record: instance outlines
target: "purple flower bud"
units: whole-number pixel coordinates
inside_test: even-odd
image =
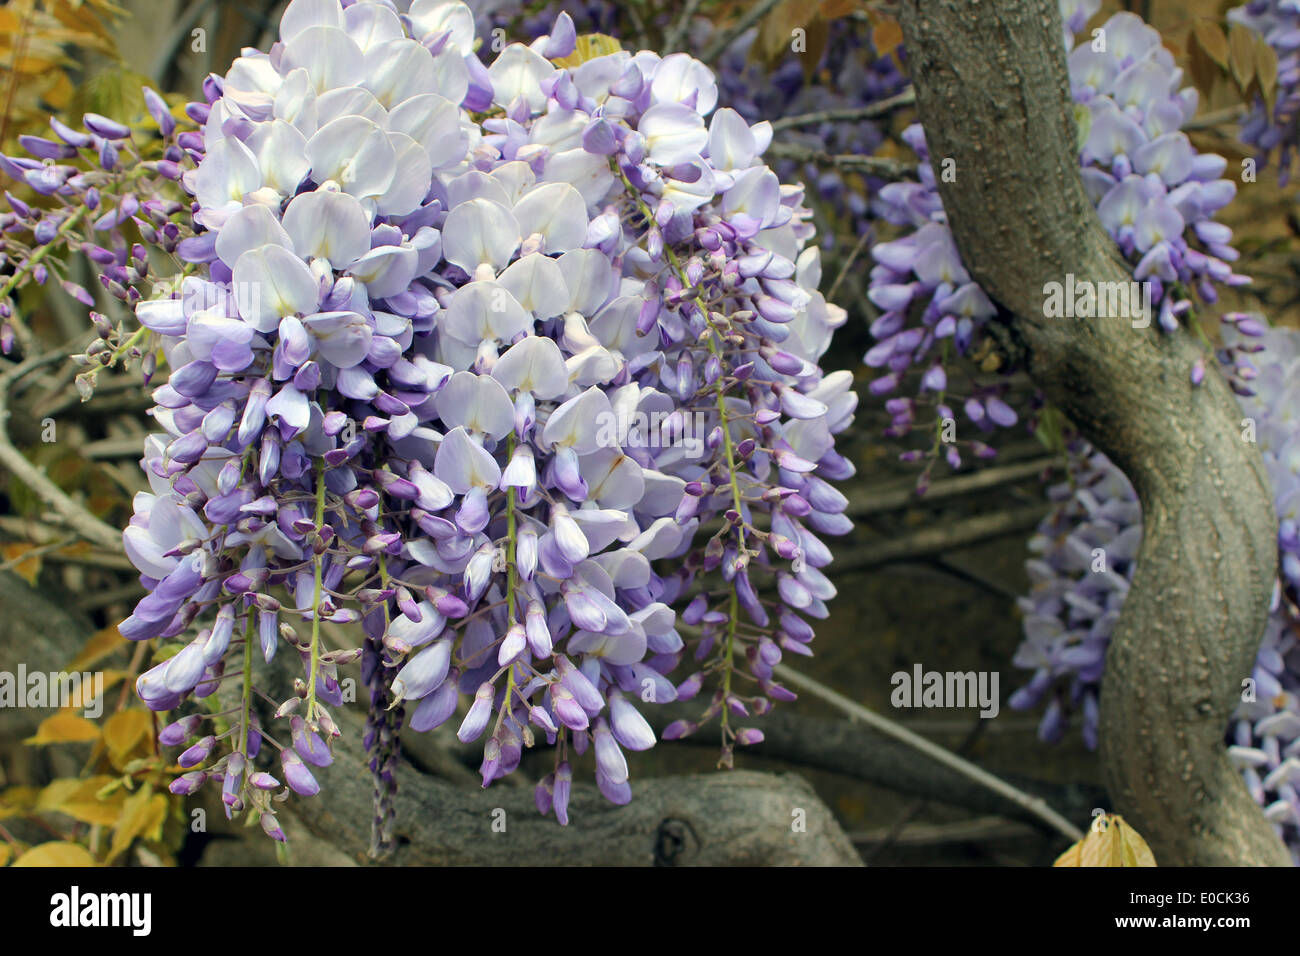
[[[190,715],[168,725],[161,730],[158,735],[158,742],[164,746],[177,746],[194,734],[201,725],[202,718],[198,715]]]
[[[306,766],[301,758],[294,750],[287,748],[281,752],[282,769],[289,787],[296,793],[303,796],[314,796],[319,792],[320,788],[319,784]]]
[[[83,122],[86,128],[96,135],[108,140],[120,140],[129,137],[130,133],[129,128],[120,123],[98,114],[92,113],[86,113],[83,117]]]
[[[173,780],[168,788],[172,794],[182,796],[191,795],[198,791],[207,780],[209,773],[202,771],[194,771],[182,775]]]
[[[333,761],[331,753],[323,740],[315,732],[310,729],[302,717],[295,715],[290,720],[291,736],[294,749],[302,759],[313,766],[322,767],[329,766]]]
[[[216,737],[210,735],[203,738],[182,753],[178,758],[178,764],[182,767],[187,769],[203,762],[208,759],[216,743]]]
[[[268,773],[259,771],[252,774],[249,778],[250,785],[257,789],[268,791],[276,789],[280,786],[280,782]]]
[[[491,683],[485,682],[478,689],[470,708],[457,732],[457,737],[464,743],[469,743],[481,736],[491,716],[495,692],[495,688]]]

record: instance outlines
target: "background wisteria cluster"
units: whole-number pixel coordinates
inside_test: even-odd
[[[1135,559],[1142,532],[1141,508],[1130,482],[1105,456],[1077,440],[1071,448],[1069,480],[1052,486],[1048,495],[1055,504],[1029,545],[1035,556],[1026,563],[1032,591],[1018,602],[1024,615],[1024,640],[1013,663],[1034,673],[1028,684],[1011,695],[1010,704],[1019,710],[1044,705],[1039,738],[1054,743],[1066,733],[1072,715],[1079,715],[1082,734],[1089,748],[1097,746],[1099,688],[1105,670],[1105,653],[1136,569]],[[1249,789],[1300,862],[1300,709],[1300,648],[1296,647],[1300,624],[1300,456],[1300,332],[1281,328],[1267,331],[1254,395],[1241,397],[1243,440],[1258,441],[1273,489],[1279,524],[1279,574],[1259,654],[1228,733],[1229,755],[1242,772]]]
[[[242,670],[242,707],[219,741],[196,712],[167,728],[166,743],[187,743],[176,793],[217,782],[229,810],[255,809],[271,836],[281,837],[269,799],[283,785],[308,796],[319,789],[311,768],[329,765],[340,665],[358,657],[371,694],[368,741],[383,793],[390,793],[398,724],[428,731],[453,717],[463,693],[473,698],[457,732],[462,741],[484,740],[483,785],[511,772],[538,737],[554,745],[555,769],[537,787],[538,808],[566,821],[572,755],[595,749],[597,783],[614,803],[631,798],[624,750],[646,750],[655,738],[638,708],[712,691],[701,717],[723,714],[723,757],[762,733],[733,723],[793,695],[771,679],[784,651],[802,652],[834,589],[821,570],[831,559],[821,536],[846,532],[845,499],[827,482],[853,473],[833,445],[856,405],[848,373],[822,375],[816,363],[845,314],[820,297],[818,255],[800,187],[786,186],[759,159],[772,131],[717,105],[714,75],[691,56],[581,50],[567,15],[531,45],[510,44],[487,66],[475,54],[473,17],[463,4],[415,2],[403,17],[382,3],[293,0],[270,52],[247,52],[208,86],[183,183],[193,196],[196,233],[178,251],[194,268],[171,298],[141,301],[136,314],[162,345],[171,376],[154,391],[156,424],[143,461],[153,492],[139,495],[124,543],[150,591],[120,629],[129,639],[178,639],[182,649],[141,676],[136,688],[151,708],[173,712]],[[283,644],[303,662],[295,694],[277,708],[281,726],[260,727],[252,710],[254,649],[268,662]],[[320,624],[361,622],[364,648],[327,648]],[[669,679],[685,656],[697,663],[682,683]]]
[[[1145,319],[1171,334],[1210,310],[1219,299],[1218,287],[1246,284],[1250,279],[1233,271],[1232,232],[1214,217],[1235,196],[1236,184],[1223,176],[1228,162],[1219,155],[1198,153],[1180,128],[1195,115],[1199,97],[1194,89],[1181,87],[1182,74],[1157,32],[1131,13],[1117,13],[1100,27],[1101,35],[1074,44],[1072,31],[1081,30],[1100,4],[1063,1],[1069,74],[1081,131],[1080,158],[1084,183],[1102,221],[1139,282],[1149,283],[1152,314]],[[868,385],[871,395],[885,397],[891,420],[885,436],[897,439],[917,431],[934,439],[928,446],[904,452],[905,460],[925,461],[924,484],[934,461],[943,457],[952,468],[961,466],[961,447],[984,459],[996,453],[983,438],[1022,419],[1005,399],[1007,384],[957,360],[969,355],[996,308],[964,269],[946,221],[922,127],[914,124],[902,136],[919,156],[918,181],[887,184],[875,203],[882,219],[909,230],[903,237],[874,245],[869,299],[880,311],[870,330],[877,342],[865,356],[866,365],[882,371]],[[1230,353],[1225,368],[1235,389],[1244,391],[1252,369],[1237,353],[1256,348],[1248,344]],[[954,421],[960,405],[964,432],[971,426],[982,438],[956,441],[943,438],[945,422]],[[1199,362],[1191,371],[1193,382],[1200,383],[1206,370]],[[916,387],[916,396],[897,396],[905,384]],[[1231,324],[1241,317],[1229,312],[1219,318]],[[919,378],[905,378],[913,367],[921,371]]]

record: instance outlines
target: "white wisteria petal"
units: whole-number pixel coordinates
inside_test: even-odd
[[[718,99],[718,89],[712,70],[705,64],[685,53],[674,53],[662,59],[654,69],[651,85],[652,97],[656,103],[680,104],[690,102],[698,115],[706,115],[714,109]]]
[[[514,407],[503,385],[491,376],[481,376],[468,371],[461,371],[454,374],[435,399],[435,408],[443,422],[452,427],[462,426],[469,431],[488,435],[494,439],[500,439],[512,430],[514,423]]]
[[[507,342],[532,327],[532,318],[505,287],[495,280],[470,282],[455,292],[440,317],[440,327],[449,336],[463,343],[476,346],[482,342]]]
[[[419,257],[412,248],[401,246],[377,246],[360,257],[349,266],[348,273],[366,285],[366,290],[371,297],[380,299],[395,295],[406,290],[415,276]]]
[[[340,28],[344,26],[344,12],[336,0],[292,0],[285,9],[279,24],[279,37],[282,42],[287,42],[309,28],[319,26]]]
[[[585,315],[593,315],[610,299],[617,287],[619,277],[607,255],[595,249],[582,249],[568,252],[560,256],[557,261],[570,296],[569,310]]]
[[[466,62],[466,55],[458,48],[449,44],[434,58],[434,70],[432,86],[429,91],[442,96],[457,105],[462,103],[469,89],[469,72]]]
[[[566,183],[543,183],[527,193],[514,207],[513,211],[523,237],[539,234],[545,237],[544,251],[549,254],[566,252],[581,248],[585,240],[588,221],[585,202],[581,194],[572,186]]]
[[[378,199],[377,210],[381,215],[399,217],[410,214],[420,206],[429,191],[432,174],[432,167],[425,149],[411,137],[403,133],[388,132],[388,138],[396,153],[393,178],[387,189]]]
[[[292,196],[311,170],[311,162],[306,156],[307,139],[300,131],[288,122],[278,119],[268,123],[260,124],[246,142],[257,156],[263,184],[272,188],[282,196]]]
[[[393,181],[396,152],[385,130],[378,124],[361,116],[342,116],[323,125],[307,143],[306,154],[311,163],[312,177],[317,183],[332,181],[338,183],[344,192],[359,199],[367,199],[381,196]]]
[[[343,269],[370,249],[370,219],[358,200],[347,194],[323,190],[298,195],[289,204],[284,214],[283,225],[293,242],[294,249],[301,255],[327,259],[334,268]]]
[[[196,200],[206,209],[218,210],[242,204],[245,196],[263,186],[260,168],[255,156],[247,146],[238,140],[231,138],[220,140],[209,149],[202,164],[195,172],[193,179]]]
[[[385,109],[392,109],[409,98],[430,92],[435,82],[435,68],[433,55],[418,42],[404,37],[381,43],[365,54],[364,87],[372,92]]]
[[[511,211],[489,200],[475,199],[457,206],[449,212],[443,228],[443,256],[472,276],[480,265],[487,264],[498,274],[504,268],[518,247],[521,237],[519,224]]]
[[[406,99],[388,114],[387,127],[392,132],[404,133],[418,142],[426,151],[433,169],[442,169],[463,162],[468,151],[468,138],[461,122],[461,110],[449,100],[435,93],[425,93]]]
[[[251,204],[242,208],[228,219],[218,234],[215,246],[218,257],[227,265],[232,267],[243,253],[270,244],[292,247],[292,242],[278,219],[268,207],[258,204]]]
[[[513,200],[499,180],[487,173],[477,170],[472,170],[454,178],[446,185],[448,205],[453,208],[474,199],[486,199],[507,208],[513,205]]]
[[[267,333],[275,330],[284,316],[315,312],[319,297],[319,283],[303,260],[282,245],[268,244],[244,253],[236,262],[232,271],[235,296],[241,317],[260,332]]]
[[[448,42],[455,45],[463,55],[472,53],[475,39],[475,27],[473,11],[464,3],[441,0],[415,0],[410,5],[409,14],[415,38],[422,39],[432,34],[439,35],[445,32],[450,33]]]
[[[350,85],[328,90],[317,97],[315,101],[317,128],[342,117],[355,116],[363,117],[383,127],[387,122],[388,113],[370,91],[360,86]]]
[[[756,138],[747,121],[733,109],[723,108],[715,113],[710,124],[708,144],[710,161],[716,169],[728,171],[747,168],[752,165],[757,154]]]
[[[556,260],[539,253],[532,253],[511,264],[501,275],[498,281],[510,292],[523,308],[533,313],[534,319],[545,320],[568,311],[570,307],[570,295],[563,272]]]
[[[641,499],[645,490],[645,483],[640,465],[618,448],[602,448],[591,454],[584,456],[580,462],[581,473],[589,488],[588,497],[601,507],[620,510],[633,508]]]
[[[603,423],[607,423],[612,415],[612,411],[608,395],[598,388],[592,387],[558,407],[550,416],[543,433],[543,443],[548,447],[559,445],[572,448],[578,455],[590,454],[601,447],[598,437]]]
[[[354,312],[327,312],[303,318],[303,323],[316,342],[318,354],[337,368],[349,368],[359,364],[365,359],[374,331],[363,315]]]
[[[640,118],[637,129],[645,138],[648,157],[651,162],[664,167],[671,167],[690,160],[702,152],[708,141],[708,134],[701,117],[695,110],[675,102],[663,102],[650,107]]]
[[[532,112],[539,112],[546,106],[546,97],[541,88],[541,82],[556,72],[556,67],[535,51],[521,44],[514,43],[505,48],[487,70],[492,81],[494,94],[493,101],[498,106],[507,107],[518,99],[523,99]]]
[[[577,189],[589,206],[595,206],[604,201],[615,187],[617,181],[611,171],[606,157],[592,154],[581,148],[577,148],[549,155],[544,163],[544,175],[548,181],[568,183]]]
[[[305,69],[316,92],[321,93],[334,88],[349,85],[363,72],[364,56],[359,46],[340,28],[319,25],[306,28],[285,43],[281,55],[281,71],[286,72],[298,68]]]
[[[474,487],[495,489],[500,481],[500,468],[492,455],[470,437],[464,427],[457,427],[447,433],[440,444],[436,455],[434,472],[436,477],[445,483],[457,494],[464,494]]]
[[[544,400],[557,398],[568,389],[569,381],[563,355],[558,345],[551,338],[539,336],[528,336],[512,346],[502,354],[492,369],[491,375],[507,389],[531,392],[536,398]]]
[[[343,13],[344,29],[362,51],[366,52],[388,41],[401,38],[405,35],[398,14],[390,8],[379,3],[371,2],[359,2],[349,7]]]

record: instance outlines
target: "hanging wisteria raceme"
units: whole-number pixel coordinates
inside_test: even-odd
[[[1039,729],[1040,739],[1055,742],[1063,737],[1073,716],[1080,715],[1083,739],[1090,748],[1097,746],[1098,704],[1106,650],[1133,577],[1142,530],[1141,509],[1131,483],[1105,456],[1077,441],[1070,450],[1070,479],[1047,490],[1055,505],[1029,544],[1036,556],[1026,563],[1032,592],[1018,600],[1023,616],[1024,637],[1013,663],[1034,673],[1031,680],[1009,698],[1013,709],[1030,709],[1046,703]],[[1300,863],[1300,799],[1295,788],[1300,778],[1300,536],[1296,535],[1300,512],[1300,331],[1270,328],[1262,340],[1266,346],[1254,395],[1241,397],[1243,440],[1258,441],[1274,493],[1279,521],[1279,576],[1259,654],[1228,733],[1229,754],[1254,796]]]
[[[1231,230],[1212,218],[1235,196],[1235,183],[1222,177],[1227,161],[1216,154],[1198,154],[1180,127],[1194,117],[1198,99],[1194,88],[1180,89],[1182,74],[1156,32],[1131,13],[1118,13],[1103,24],[1102,33],[1074,47],[1068,58],[1071,89],[1084,137],[1080,150],[1083,180],[1103,224],[1132,268],[1136,287],[1126,299],[1136,327],[1155,320],[1165,333],[1195,322],[1201,307],[1215,304],[1219,285],[1235,286],[1250,281],[1231,269],[1239,253],[1231,246]],[[983,435],[1017,424],[1018,414],[1004,399],[1006,384],[977,378],[956,358],[968,355],[996,308],[963,267],[937,192],[935,173],[920,125],[914,125],[903,134],[920,159],[917,183],[889,183],[875,201],[881,218],[912,230],[900,239],[875,245],[869,297],[881,313],[870,329],[878,342],[864,357],[868,366],[884,371],[869,386],[872,395],[884,396],[892,421],[886,436],[896,439],[921,429],[934,437],[927,449],[903,452],[904,460],[925,460],[928,466],[942,455],[954,469],[961,464],[961,441],[953,439],[958,405],[966,422]],[[1099,306],[1098,296],[1074,295],[1064,277],[1060,316],[1089,318]],[[1068,46],[1099,5],[1062,0]],[[1246,357],[1234,349],[1227,373],[1235,390],[1248,394],[1252,369]],[[916,396],[895,396],[913,367],[920,370]],[[994,454],[985,441],[969,441],[970,450],[981,458]],[[1206,369],[1199,362],[1190,373],[1198,385]],[[1233,325],[1241,317],[1231,313],[1220,318]],[[1053,307],[1045,293],[1045,310]]]
[[[866,107],[898,94],[909,84],[894,58],[877,54],[871,39],[872,27],[868,21],[845,16],[826,21],[826,40],[815,64],[809,65],[810,52],[794,42],[774,64],[766,64],[754,48],[761,32],[756,25],[738,35],[715,57],[719,105],[732,108],[752,124],[771,119]],[[856,236],[866,245],[873,234],[874,218],[869,211],[869,198],[884,183],[873,175],[845,171],[815,162],[781,158],[771,166],[782,180],[809,182],[818,220],[832,227],[818,229],[822,250],[832,249],[843,236]],[[555,15],[563,8],[583,32],[620,35],[635,22],[626,20],[626,5],[608,0],[587,0],[583,4],[552,3],[524,11],[518,3],[495,3],[476,10],[479,32],[486,37],[515,36],[528,40],[548,32]],[[884,144],[886,133],[879,119],[826,119],[785,130],[777,140],[820,154],[871,156]],[[678,35],[681,11],[670,10],[651,24],[667,36],[674,36],[688,52],[703,54],[726,34],[707,17],[692,16]]]
[[[1253,104],[1240,132],[1240,140],[1257,150],[1261,166],[1276,159],[1279,183],[1284,187],[1289,183],[1297,157],[1298,138],[1297,119],[1300,112],[1300,6],[1292,0],[1252,0],[1247,4],[1230,10],[1227,15],[1229,22],[1243,24],[1262,36],[1277,54],[1277,79],[1275,95],[1271,110],[1261,97]]]
[[[35,200],[5,193],[11,212],[0,214],[0,259],[12,265],[12,271],[0,288],[0,352],[10,354],[21,326],[15,321],[14,298],[29,282],[45,286],[52,277],[66,293],[90,309],[97,305],[93,293],[65,274],[67,260],[83,253],[105,293],[129,306],[152,294],[158,277],[151,274],[150,250],[169,258],[190,232],[184,195],[177,181],[201,156],[201,142],[193,132],[183,131],[160,96],[146,87],[143,98],[155,127],[135,129],[98,114],[85,114],[81,131],[51,118],[52,138],[24,135],[18,141],[29,155],[21,157],[0,156],[0,170],[36,194]],[[98,338],[77,362],[92,367],[76,379],[83,398],[92,390],[96,371],[123,358],[142,358],[141,336],[93,310],[91,316]],[[207,110],[201,103],[190,105],[191,118],[200,121]],[[146,356],[146,378],[152,371],[152,360]]]
[[[790,117],[866,107],[895,96],[908,86],[908,80],[891,56],[879,56],[871,42],[870,24],[846,17],[832,20],[827,24],[827,41],[818,63],[810,70],[806,68],[807,53],[790,52],[771,68],[756,61],[753,48],[760,32],[755,27],[735,39],[717,59],[720,100],[754,123],[765,117]],[[782,179],[799,178],[811,185],[811,195],[819,201],[817,208],[840,233],[869,243],[876,225],[868,201],[885,184],[879,177],[785,158],[774,166]],[[879,119],[828,119],[783,131],[780,140],[821,155],[872,156],[883,144],[887,134]],[[830,227],[819,236],[824,251],[843,243]],[[715,28],[705,32],[697,43],[702,47],[711,41]]]
[[[173,711],[234,675],[242,691],[227,733],[216,742],[193,713],[168,727],[168,743],[196,740],[176,793],[218,784],[229,812],[251,809],[281,839],[270,800],[283,783],[300,795],[318,792],[315,769],[330,764],[342,665],[360,658],[370,707],[366,737],[377,794],[375,848],[387,845],[400,712],[421,732],[453,719],[463,693],[472,701],[456,732],[463,742],[483,741],[483,786],[516,770],[524,750],[545,738],[556,765],[537,787],[538,808],[566,822],[574,758],[594,749],[596,783],[614,803],[631,798],[625,753],[656,742],[640,708],[713,690],[702,716],[722,715],[723,760],[762,733],[734,722],[794,696],[771,677],[784,650],[803,653],[834,589],[821,570],[832,558],[821,536],[848,531],[844,497],[827,483],[853,473],[833,444],[856,407],[848,372],[823,375],[816,363],[845,314],[817,293],[821,270],[800,188],[782,185],[760,158],[772,132],[717,104],[714,74],[688,55],[614,52],[583,60],[568,16],[530,45],[508,44],[488,67],[476,57],[473,14],[464,4],[416,0],[402,16],[384,3],[293,0],[268,53],[249,51],[209,86],[202,163],[185,177],[201,232],[178,250],[197,269],[174,298],[141,302],[136,313],[163,349],[172,375],[154,394],[159,432],[148,439],[143,463],[153,490],[138,497],[124,543],[149,592],[120,628],[132,640],[163,638],[181,649],[140,677],[137,692],[152,709]],[[268,662],[286,645],[303,669],[273,728],[256,723],[253,651]],[[328,648],[322,624],[360,622],[361,648]],[[688,653],[698,663],[681,685],[668,677]]]

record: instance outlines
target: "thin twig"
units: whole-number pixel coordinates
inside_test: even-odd
[[[775,8],[781,0],[758,0],[735,23],[704,51],[700,58],[706,64],[711,63],[725,51],[734,41]]]
[[[826,301],[833,302],[837,291],[866,245],[873,235],[873,230],[865,228],[862,234],[844,262],[838,274],[825,296]]]
[[[51,543],[35,546],[0,565],[0,573],[12,570],[27,560],[41,557],[51,552],[77,542],[76,536],[68,536]]]
[[[1083,832],[1057,813],[1044,801],[1025,793],[963,758],[842,695],[817,681],[778,663],[772,670],[784,682],[806,691],[815,697],[835,707],[851,719],[865,724],[879,732],[909,746],[933,760],[961,774],[979,785],[996,793],[1047,823],[1072,842],[1081,839]]]
[[[1244,120],[1246,113],[1239,105],[1210,112],[1194,118],[1179,128],[1183,131],[1208,129]]]
[[[766,155],[780,159],[787,159],[833,166],[839,169],[873,174],[895,181],[907,179],[914,174],[914,165],[888,158],[853,154],[832,154],[795,144],[774,142],[767,148]]]
[[[75,501],[26,458],[10,441],[7,430],[10,413],[8,406],[8,395],[10,387],[27,374],[66,358],[67,349],[60,349],[30,359],[0,376],[0,463],[52,508],[71,529],[87,540],[106,548],[120,551],[121,543],[120,532],[96,517]]]
[[[688,33],[690,24],[696,13],[700,4],[701,0],[686,0],[680,15],[665,34],[662,55],[667,55],[677,51],[681,48],[683,39]]]
[[[998,511],[953,521],[941,526],[926,527],[912,533],[890,538],[861,547],[841,551],[826,570],[832,577],[867,568],[944,553],[950,550],[970,546],[986,540],[1026,531],[1038,525],[1046,511],[1046,503],[1021,507],[1013,511]]]
[[[861,107],[835,108],[780,118],[771,122],[772,130],[776,132],[786,129],[830,122],[856,122],[878,117],[899,108],[915,104],[915,91],[910,86],[897,94]]]

